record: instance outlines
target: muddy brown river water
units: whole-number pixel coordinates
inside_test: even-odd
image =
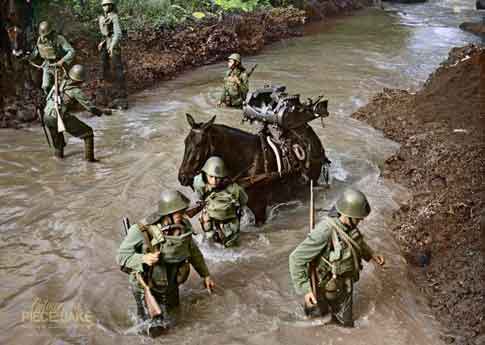
[[[386,6],[386,11],[366,10],[352,16],[309,27],[307,36],[278,43],[266,48],[260,55],[245,59],[245,65],[259,64],[251,82],[251,89],[270,82],[287,85],[290,92],[300,93],[303,97],[324,94],[329,100],[330,117],[325,120],[325,129],[317,120],[312,124],[325,146],[332,161],[332,187],[328,190],[316,189],[317,209],[328,208],[345,185],[355,185],[368,194],[374,212],[361,226],[371,245],[386,256],[387,264],[382,270],[368,263],[357,286],[354,314],[356,329],[345,329],[304,319],[300,298],[294,295],[288,278],[288,255],[308,232],[308,202],[294,200],[270,209],[268,224],[256,229],[246,217],[240,248],[227,250],[200,244],[218,287],[214,296],[208,296],[195,274],[182,289],[182,306],[177,316],[179,325],[163,337],[152,339],[138,336],[133,322],[134,302],[128,287],[127,276],[119,271],[114,258],[120,239],[121,216],[127,215],[133,221],[141,219],[154,209],[160,190],[178,187],[177,172],[183,153],[183,140],[189,129],[184,114],[188,112],[201,122],[216,113],[218,122],[254,131],[255,127],[242,123],[239,111],[214,108],[225,64],[204,67],[132,97],[130,110],[111,116],[86,120],[95,128],[96,148],[101,164],[88,164],[83,161],[82,142],[70,137],[64,162],[53,159],[46,145],[40,128],[0,131],[0,316],[0,344],[259,344],[324,344],[361,345],[440,344],[439,334],[444,332],[433,319],[419,290],[407,277],[407,269],[396,242],[387,227],[398,201],[408,197],[405,190],[380,179],[379,165],[398,148],[397,144],[384,138],[381,134],[348,116],[383,87],[417,88],[445,57],[451,47],[477,41],[474,37],[457,29],[459,22],[477,18],[471,1],[434,1],[414,6]],[[182,188],[193,198],[191,190]]]

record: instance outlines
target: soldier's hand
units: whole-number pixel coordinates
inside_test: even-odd
[[[50,66],[55,67],[61,67],[63,65],[64,61],[65,60],[61,59],[60,60],[52,64],[50,64]]]
[[[240,84],[240,80],[236,77],[235,76],[231,76],[227,79],[230,79],[228,80],[234,83],[239,84]]]
[[[374,255],[372,258],[374,262],[376,262],[378,265],[383,266],[385,264],[385,260],[383,256],[381,255]]]
[[[155,252],[157,253],[150,253],[143,255],[143,263],[148,264],[146,265],[151,266],[159,260],[159,256],[160,252]]]
[[[313,292],[309,292],[304,296],[305,304],[308,306],[316,305],[317,303],[316,297],[314,296]]]
[[[214,282],[211,278],[212,277],[208,276],[204,278],[204,285],[207,290],[210,293],[208,294],[212,294],[213,291],[215,287],[215,283]]]
[[[103,41],[99,43],[97,49],[98,47],[98,51],[101,51],[103,47],[103,46],[105,43],[105,41]]]
[[[113,55],[113,47],[109,47],[108,49],[108,53],[110,57]]]

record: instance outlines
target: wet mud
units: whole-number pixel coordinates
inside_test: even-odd
[[[402,203],[399,211],[395,213],[393,229],[409,264],[414,266],[410,273],[429,298],[430,306],[446,331],[442,338],[448,343],[464,345],[485,344],[485,308],[483,286],[485,279],[484,264],[485,250],[485,202],[485,112],[485,50],[470,45],[450,50],[448,59],[428,78],[422,89],[414,94],[405,90],[385,89],[374,97],[370,103],[354,113],[352,117],[362,120],[383,131],[385,135],[401,144],[400,150],[386,161],[382,172],[385,178],[393,180],[409,189],[413,194],[408,201]]]

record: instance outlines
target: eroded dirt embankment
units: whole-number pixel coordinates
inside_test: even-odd
[[[448,58],[429,78],[422,89],[415,94],[402,90],[385,90],[375,96],[370,103],[352,115],[356,118],[362,120],[381,130],[389,137],[402,145],[398,153],[387,160],[383,169],[384,177],[391,179],[411,190],[412,198],[395,214],[394,231],[412,268],[410,272],[430,298],[430,305],[446,331],[444,337],[448,343],[474,345],[485,344],[485,300],[484,296],[485,276],[485,118],[485,51],[473,46],[452,49]]]
[[[246,55],[253,54],[261,50],[265,45],[278,40],[301,35],[303,24],[310,19],[323,19],[331,16],[340,15],[372,4],[372,0],[317,0],[303,10],[291,7],[285,8],[276,8],[265,11],[228,15],[217,18],[211,18],[198,22],[186,23],[172,30],[161,29],[157,30],[152,29],[136,32],[127,32],[122,44],[123,57],[127,72],[127,84],[129,93],[154,86],[158,82],[169,79],[190,68],[213,63],[224,59],[231,53],[236,51]],[[0,90],[4,96],[4,101],[0,106],[0,127],[18,127],[25,123],[35,121],[34,112],[35,105],[40,103],[40,93],[21,91],[21,95],[13,95],[13,83],[17,78],[13,75],[0,78]],[[67,32],[63,32],[76,49],[77,53],[75,62],[88,66],[90,82],[86,83],[86,89],[100,105],[106,105],[108,98],[101,90],[100,65],[96,48],[97,42],[88,36],[76,31],[75,18],[73,23],[66,27]],[[97,26],[93,24],[93,30],[97,30]]]

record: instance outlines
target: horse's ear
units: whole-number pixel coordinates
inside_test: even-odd
[[[216,115],[215,115],[211,118],[212,119],[202,125],[202,129],[205,130],[213,125],[215,121],[216,117]]]
[[[186,117],[188,122],[192,129],[193,127],[194,129],[194,127],[196,124],[195,120],[193,118],[190,114],[186,113]]]

